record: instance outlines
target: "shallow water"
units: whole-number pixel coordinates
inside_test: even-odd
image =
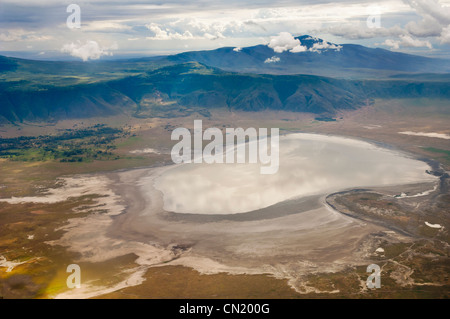
[[[407,184],[417,182],[432,181],[436,179],[424,171],[429,168],[427,164],[395,151],[384,149],[363,141],[340,137],[300,133],[280,137],[280,164],[278,172],[272,175],[260,175],[260,164],[182,164],[167,170],[156,180],[155,187],[163,193],[164,209],[171,212],[189,214],[232,214],[248,212],[267,207],[289,199],[333,192],[349,188]]]

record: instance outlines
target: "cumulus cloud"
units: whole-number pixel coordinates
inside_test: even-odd
[[[444,28],[439,38],[438,39],[440,40],[441,44],[450,44],[450,26]]]
[[[116,2],[105,7],[104,0],[90,0],[89,10],[84,9],[82,29],[76,32],[63,27],[64,21],[60,16],[66,12],[56,5],[56,0],[47,0],[38,5],[32,0],[3,0],[5,8],[0,14],[0,39],[3,51],[21,51],[28,45],[24,41],[41,41],[33,46],[37,50],[48,50],[48,55],[54,50],[58,50],[66,43],[80,39],[77,35],[85,31],[91,33],[90,39],[101,39],[105,41],[117,41],[123,53],[144,50],[171,52],[181,50],[184,44],[180,44],[179,40],[190,40],[190,48],[197,49],[217,48],[217,44],[207,41],[221,41],[220,46],[241,47],[270,42],[270,35],[276,35],[283,31],[288,31],[292,34],[329,34],[349,40],[358,39],[376,39],[362,42],[363,46],[390,39],[398,42],[400,34],[429,41],[439,49],[438,42],[447,43],[447,34],[444,30],[450,23],[448,0],[416,0],[386,1],[378,2],[381,16],[381,28],[370,28],[365,24],[369,14],[376,14],[373,10],[368,13],[369,1],[341,1],[336,3],[319,1],[296,2],[292,0],[280,3],[266,0],[255,3],[230,1],[226,2],[213,1],[214,4],[175,2],[155,5],[154,1]],[[290,51],[294,53],[307,51],[292,36],[287,38],[287,44],[276,45],[274,50],[281,52]],[[149,47],[147,42],[128,40],[137,39],[162,40]],[[27,34],[20,34],[10,29],[24,29]],[[54,37],[49,42],[45,36]]]
[[[117,49],[117,44],[110,47],[101,47],[96,41],[87,41],[83,44],[79,41],[75,43],[66,44],[62,47],[61,52],[68,53],[72,56],[80,58],[84,61],[92,60],[96,60],[103,56],[112,56],[112,52],[108,51]]]
[[[449,28],[450,30],[450,7],[444,7],[436,0],[404,0],[404,2],[410,5],[423,19],[417,22],[412,21],[407,24],[405,28],[410,35],[421,37],[437,37],[441,44],[450,43]],[[410,37],[406,36],[401,41],[403,46],[411,46],[413,47],[424,46],[431,48],[431,44],[427,41],[414,40]]]
[[[438,36],[441,34],[442,30],[442,26],[435,20],[429,17],[425,17],[424,19],[418,22],[412,21],[405,25],[406,30],[410,35],[418,37],[431,37]]]
[[[276,63],[280,61],[281,59],[279,57],[273,56],[271,58],[267,58],[264,62],[265,63]]]
[[[159,25],[155,23],[151,23],[146,25],[147,28],[154,33],[154,37],[147,37],[147,39],[158,40],[171,40],[176,39],[180,40],[187,39],[192,39],[195,37],[188,31],[186,31],[182,34],[181,34],[177,32],[172,32],[168,30],[163,30],[160,25]]]
[[[395,40],[389,39],[385,40],[382,44],[391,48],[395,50],[397,50],[401,47],[426,47],[432,50],[432,46],[430,42],[428,41],[423,40],[415,39],[408,35],[402,35],[404,36],[400,36],[400,40]]]
[[[415,9],[417,13],[426,18],[427,17],[432,18],[438,22],[442,25],[446,25],[450,24],[450,7],[444,7],[436,0],[404,0],[404,2],[408,4]]]
[[[285,51],[288,51],[293,53],[306,51],[306,47],[303,47],[298,39],[296,39],[288,32],[280,32],[278,36],[273,36],[270,41],[268,45],[271,48],[277,53],[281,53]]]
[[[367,39],[383,37],[387,38],[382,44],[394,49],[413,47],[422,47],[433,48],[429,39],[419,39],[433,37],[441,42],[441,44],[448,43],[447,33],[446,29],[450,24],[450,6],[444,6],[437,0],[403,0],[404,3],[410,6],[419,17],[416,21],[409,21],[404,26],[396,25],[389,27],[371,28],[367,27],[364,20],[357,22],[352,21],[350,22],[320,30],[338,36],[349,39]]]
[[[319,42],[314,43],[312,47],[308,50],[312,52],[316,52],[320,53],[323,50],[331,50],[340,51],[342,48],[342,46],[334,44],[325,41]]]
[[[387,39],[381,44],[387,46],[395,50],[398,50],[400,48],[400,44],[399,41],[396,41],[391,39]]]
[[[304,52],[308,50],[307,49],[306,47],[301,45],[298,45],[296,46],[289,51],[289,52],[294,53]]]
[[[437,0],[404,0],[405,3],[409,4],[411,8],[415,9],[416,13],[422,17],[422,20],[409,22],[405,27],[406,30],[410,35],[420,37],[434,37],[441,36],[442,30],[450,24],[450,7],[443,7]]]
[[[320,53],[326,50],[330,50],[341,51],[342,46],[338,45],[316,38],[307,38],[307,40],[312,40],[317,41],[309,49],[301,44],[300,40],[295,38],[288,32],[282,32],[277,36],[272,37],[268,45],[271,48],[277,53],[281,53],[285,51],[288,51],[292,53],[306,52],[307,51]],[[275,62],[275,61],[264,62],[266,63]]]
[[[426,47],[430,49],[432,49],[432,46],[430,42],[425,40],[423,40],[415,39],[408,35],[404,35],[406,36],[400,36],[400,42],[403,47]]]
[[[146,38],[152,40],[181,40],[204,39],[213,40],[226,38],[223,33],[224,31],[228,30],[228,26],[218,23],[206,23],[193,19],[179,19],[169,23],[164,26],[156,23],[145,24],[148,29],[154,33],[154,36]]]

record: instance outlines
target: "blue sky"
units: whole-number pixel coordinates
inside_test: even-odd
[[[0,4],[0,52],[7,55],[40,59],[71,59],[86,60],[109,59],[130,56],[145,56],[169,54],[185,51],[211,49],[225,46],[240,47],[268,43],[282,32],[288,32],[295,36],[305,34],[313,35],[334,43],[354,43],[404,52],[439,57],[450,56],[450,0],[346,1],[293,1],[289,0],[271,1],[266,0],[248,1],[243,0],[213,1],[146,1],[136,0],[126,1],[104,0],[83,1],[29,0],[2,0]],[[71,13],[66,11],[69,4],[79,5],[81,21],[80,28],[69,28],[66,22]]]

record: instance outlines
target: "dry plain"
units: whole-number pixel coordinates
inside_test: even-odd
[[[168,119],[136,119],[123,116],[100,119],[61,121],[51,126],[31,124],[0,127],[0,135],[4,138],[25,135],[53,134],[62,129],[101,123],[126,130],[131,134],[116,141],[118,159],[85,163],[31,162],[0,160],[0,198],[39,196],[48,188],[62,187],[60,177],[87,176],[92,179],[107,175],[111,179],[124,178],[139,171],[130,168],[161,167],[171,163],[169,152],[173,144],[169,133],[176,127],[191,127],[194,119],[202,119],[205,127],[279,127],[282,133],[299,132],[327,134],[357,138],[410,154],[428,161],[440,175],[439,187],[425,196],[396,198],[398,191],[395,187],[360,190],[330,195],[325,200],[356,226],[351,238],[335,225],[324,232],[321,243],[333,241],[333,245],[321,246],[322,252],[307,249],[295,269],[258,269],[258,259],[249,259],[245,269],[222,268],[206,263],[203,268],[188,266],[194,250],[216,249],[218,261],[225,256],[219,246],[203,247],[193,242],[178,246],[167,236],[163,246],[138,247],[147,252],[150,248],[158,252],[159,259],[143,263],[140,256],[129,252],[123,242],[134,240],[135,232],[118,230],[119,220],[130,218],[126,213],[109,216],[104,207],[110,204],[105,198],[113,195],[82,189],[72,197],[52,203],[0,203],[0,255],[13,264],[4,263],[0,270],[0,297],[47,298],[72,296],[108,298],[231,298],[362,298],[449,297],[449,238],[448,234],[450,207],[449,179],[444,176],[450,165],[450,140],[440,138],[399,134],[406,131],[450,134],[448,106],[440,101],[377,100],[374,104],[355,111],[342,112],[333,122],[319,122],[310,114],[283,112],[230,112],[226,110],[213,111],[209,119],[197,114],[187,117]],[[71,240],[69,231],[92,219],[117,222],[95,234],[102,237],[95,244],[71,249],[72,241],[82,243],[85,237]],[[75,292],[65,286],[67,264],[78,263],[83,271],[82,281],[88,289]],[[367,274],[365,268],[370,262],[382,266],[382,289],[368,290],[364,285]],[[115,244],[122,247],[105,259],[97,260],[95,248]],[[128,198],[128,209],[134,209],[130,203],[140,204],[131,186],[116,191]],[[415,194],[429,190],[429,185],[409,185],[408,193]],[[150,148],[160,152],[129,153]],[[426,222],[443,226],[439,229],[427,226]],[[81,258],[89,249],[93,258]],[[230,242],[239,238],[230,236]],[[124,204],[119,198],[116,204]],[[383,252],[375,251],[382,246]]]

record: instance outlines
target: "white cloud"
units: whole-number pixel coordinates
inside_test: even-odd
[[[450,44],[450,26],[444,28],[439,38],[441,44]]]
[[[429,17],[425,17],[424,19],[418,22],[412,21],[407,24],[406,24],[405,28],[407,32],[413,36],[422,37],[438,36],[441,34],[442,30],[442,26],[435,20]]]
[[[387,39],[380,45],[384,45],[390,47],[391,49],[398,50],[400,47],[399,41],[395,41],[391,39]]]
[[[228,21],[230,20],[225,21],[220,19],[210,19],[191,18],[187,19],[180,19],[171,23],[173,27],[184,30],[189,30],[196,36],[209,38],[211,35],[215,38],[224,38],[226,33],[230,35],[235,32],[238,32],[243,25],[241,21],[238,22],[234,20]]]
[[[443,6],[436,0],[404,0],[404,2],[410,5],[422,18],[422,20],[418,22],[413,21],[406,24],[406,29],[411,35],[421,37],[437,37],[441,44],[450,43],[450,37],[449,33],[450,23],[450,6]],[[417,41],[411,41],[411,39],[407,39],[407,44],[411,46],[425,46],[431,49],[431,44],[427,41],[422,41],[422,45]]]
[[[404,35],[406,36],[400,36],[401,41],[401,45],[405,47],[426,47],[430,49],[432,49],[432,46],[430,42],[428,41],[423,40],[415,39],[408,35]]]
[[[272,37],[268,45],[271,48],[277,53],[281,53],[285,51],[288,51],[292,53],[306,52],[307,51],[320,53],[324,50],[331,50],[340,51],[343,46],[333,44],[326,41],[321,41],[317,38],[307,38],[312,39],[319,42],[314,43],[312,47],[308,49],[307,47],[302,45],[299,39],[295,39],[289,32],[282,32],[277,36]]]
[[[274,56],[270,58],[268,58],[263,62],[266,63],[276,63],[280,61],[280,58],[275,56]]]
[[[323,37],[328,34],[342,37],[346,40],[361,39],[374,39],[365,41],[351,42],[370,46],[377,42],[382,42],[389,38],[399,42],[399,35],[409,35],[413,38],[430,41],[440,51],[439,42],[448,43],[448,35],[444,30],[450,22],[450,0],[380,0],[376,2],[379,13],[369,8],[371,3],[367,0],[357,1],[297,1],[291,0],[278,3],[264,0],[257,3],[228,1],[222,2],[197,2],[173,1],[165,5],[150,4],[142,0],[135,2],[115,2],[105,7],[106,0],[94,0],[89,2],[89,7],[82,16],[82,28],[76,32],[65,27],[65,19],[61,19],[61,11],[55,7],[57,0],[45,0],[38,3],[33,0],[2,0],[11,4],[13,10],[8,10],[0,14],[0,46],[3,51],[21,51],[29,44],[33,44],[36,51],[46,50],[48,55],[54,50],[58,50],[66,43],[84,40],[80,35],[86,30],[91,34],[88,38],[111,42],[117,41],[123,53],[141,51],[167,54],[182,51],[184,43],[180,44],[180,40],[189,40],[189,45],[193,50],[214,49],[220,45],[232,47],[240,47],[268,43],[271,35],[277,35],[281,32],[288,31],[292,34],[311,34]],[[302,52],[306,50],[290,36],[291,45],[278,45],[275,52]],[[370,28],[365,24],[369,14],[381,14],[381,28]],[[167,40],[168,41],[154,41],[150,47],[146,41],[133,41],[132,39]],[[10,29],[24,29],[24,34],[16,33]],[[334,43],[346,43],[331,38]],[[39,6],[39,15],[35,14]],[[45,36],[52,36],[51,40]]]
[[[147,37],[147,39],[154,40],[175,40],[192,39],[195,37],[188,31],[186,31],[182,34],[181,34],[177,32],[172,32],[168,30],[163,30],[160,25],[159,25],[155,23],[151,23],[146,25],[147,28],[154,33],[154,37]]]
[[[435,39],[440,40],[441,44],[450,42],[447,37],[446,30],[450,23],[450,6],[444,6],[437,0],[402,0],[413,12],[419,16],[419,19],[415,21],[408,17],[409,21],[403,26],[397,24],[391,27],[383,27],[383,21],[387,20],[385,11],[381,13],[382,25],[380,28],[368,28],[362,20],[358,22],[351,21],[320,30],[334,35],[349,39],[366,39],[382,37],[387,38],[382,44],[396,50],[402,47],[423,47],[432,48],[431,42],[427,39],[416,39],[421,38],[435,37]],[[404,15],[408,10],[402,8],[401,11]]]
[[[238,52],[239,52],[243,49],[239,47],[235,47],[233,50],[233,51]]]
[[[289,51],[289,52],[294,53],[304,52],[307,51],[307,47],[300,45],[298,45],[296,46]]]
[[[289,51],[293,53],[306,51],[306,48],[302,46],[299,40],[294,38],[289,32],[280,32],[278,36],[273,36],[270,41],[268,45],[268,46],[274,50],[274,52],[281,53],[285,51]]]
[[[112,52],[108,51],[117,49],[117,44],[115,44],[110,47],[101,47],[96,41],[92,41],[86,41],[85,45],[79,41],[76,43],[65,44],[61,50],[64,53],[68,53],[72,56],[80,58],[84,61],[93,60],[99,59],[102,56],[112,56]]]
[[[450,7],[445,7],[440,4],[437,0],[404,0],[404,2],[408,4],[417,11],[416,12],[424,17],[429,17],[434,19],[442,25],[446,25],[450,24]]]
[[[400,35],[400,40],[396,40],[388,39],[386,40],[381,44],[387,46],[395,50],[397,50],[401,47],[415,47],[413,48],[422,47],[426,47],[432,50],[432,46],[430,42],[428,41],[423,40],[415,39],[408,35],[402,35],[401,37]]]
[[[314,43],[312,47],[308,50],[312,52],[316,52],[320,53],[322,49],[323,50],[332,50],[339,51],[343,48],[341,47],[343,46],[334,44],[325,41],[319,42]]]
[[[222,28],[215,28],[210,25],[207,25],[194,20],[187,21],[183,19],[172,22],[168,24],[170,28],[154,23],[147,24],[146,27],[155,34],[151,37],[147,37],[147,39],[152,40],[181,40],[204,39],[211,40],[222,39],[227,38],[221,33]],[[184,32],[176,31],[180,29],[184,30]]]

